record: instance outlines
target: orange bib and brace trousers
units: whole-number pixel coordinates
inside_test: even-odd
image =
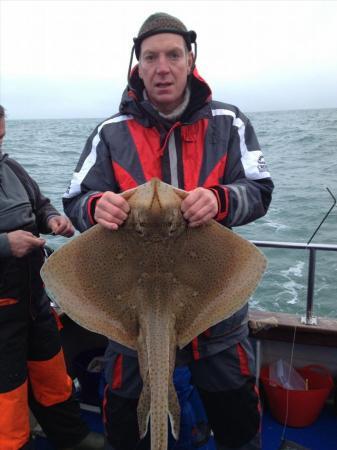
[[[0,412],[0,450],[14,450],[30,448],[29,407],[47,435],[58,448],[74,445],[86,436],[88,429],[80,417],[78,404],[72,396],[72,381],[67,373],[56,320],[43,287],[39,273],[43,260],[42,250],[38,249],[22,258],[0,258]]]

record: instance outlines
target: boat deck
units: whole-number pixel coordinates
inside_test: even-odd
[[[295,428],[287,427],[285,431],[285,439],[293,442],[311,450],[337,450],[337,417],[332,405],[327,405],[322,412],[318,419],[310,426],[303,428]],[[265,410],[263,420],[262,436],[263,444],[263,450],[277,450],[280,448],[284,427],[273,419],[268,411]],[[291,450],[292,446],[288,449]]]
[[[332,405],[327,405],[317,420],[313,425],[303,428],[293,428],[287,427],[284,436],[286,440],[294,442],[302,446],[297,448],[302,448],[313,450],[337,450],[337,417]],[[263,416],[262,437],[262,450],[278,450],[281,446],[281,440],[283,435],[284,427],[273,419],[268,411],[265,411]],[[82,414],[92,430],[98,432],[104,432],[99,414],[97,413],[84,410]],[[35,440],[35,450],[55,450],[53,446],[42,436],[37,436]],[[286,450],[291,450],[294,448],[288,446]]]

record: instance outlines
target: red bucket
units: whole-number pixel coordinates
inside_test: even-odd
[[[308,390],[287,390],[269,380],[269,366],[262,368],[260,377],[266,394],[271,412],[274,418],[281,423],[293,427],[303,427],[311,425],[318,417],[333,386],[333,380],[331,374],[325,367],[317,365],[309,365],[295,370],[307,381],[308,386]]]

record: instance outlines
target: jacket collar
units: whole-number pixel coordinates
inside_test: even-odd
[[[0,164],[1,164],[8,158],[8,154],[6,153],[2,153],[0,150]]]
[[[164,119],[157,112],[148,99],[145,99],[143,94],[144,90],[144,85],[142,80],[140,79],[138,71],[138,64],[133,69],[130,78],[130,84],[124,91],[120,105],[120,112],[123,114],[132,114],[141,121],[146,126],[153,126],[159,122],[165,126],[173,124],[166,124]],[[200,117],[198,114],[196,118],[194,114],[208,105],[212,98],[211,90],[206,82],[198,73],[196,67],[193,72],[189,77],[188,81],[191,93],[189,102],[181,118],[181,122],[186,123],[192,122]]]

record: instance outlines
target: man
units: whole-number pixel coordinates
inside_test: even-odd
[[[57,324],[40,277],[40,269],[44,260],[43,248],[46,241],[39,237],[39,233],[51,233],[68,237],[73,235],[74,229],[69,219],[61,215],[41,193],[37,184],[19,164],[1,151],[1,146],[5,133],[5,109],[0,104],[0,412],[0,450],[31,449],[32,445],[30,441],[29,412],[30,407],[45,433],[58,449],[101,449],[104,443],[94,433],[90,433],[80,414],[79,404],[74,398],[72,392],[72,380],[67,374]]]
[[[164,13],[155,13],[145,21],[134,41],[129,70],[129,84],[123,95],[119,113],[100,124],[88,139],[68,190],[63,197],[65,212],[81,232],[97,222],[114,232],[126,220],[130,207],[118,193],[143,183],[154,177],[190,192],[180,208],[190,227],[201,226],[213,218],[228,227],[242,225],[257,219],[266,213],[270,203],[273,185],[252,126],[249,121],[236,107],[211,100],[211,89],[197,72],[191,43],[195,45],[196,33],[188,30],[179,19]],[[200,393],[219,449],[258,449],[260,420],[259,399],[255,383],[254,355],[248,338],[247,311],[248,307],[244,307],[230,318],[212,327],[179,352],[177,361],[188,363],[194,382]],[[107,440],[113,450],[130,450],[148,448],[146,441],[139,442],[136,409],[141,384],[136,356],[134,352],[112,341],[107,351],[109,361],[106,371],[109,383],[104,406]],[[134,50],[140,63],[130,72]]]

